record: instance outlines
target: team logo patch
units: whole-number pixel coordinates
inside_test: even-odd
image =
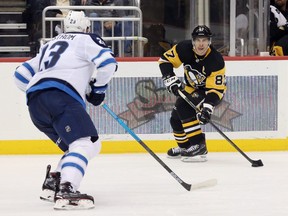
[[[206,78],[206,76],[197,70],[192,68],[190,65],[185,65],[184,68],[185,68],[185,72],[187,76],[188,81],[192,87],[197,88],[199,86],[203,86],[204,84],[204,82]],[[203,70],[204,72],[204,67]]]

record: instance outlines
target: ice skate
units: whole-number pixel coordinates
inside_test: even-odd
[[[181,158],[181,153],[183,150],[183,148],[181,148],[177,146],[177,147],[172,148],[168,150],[167,155],[168,158],[173,158],[173,159],[177,158]]]
[[[206,162],[207,160],[207,153],[208,153],[205,142],[203,142],[195,145],[191,145],[189,148],[185,149],[181,152],[181,161],[186,162]]]
[[[54,202],[54,198],[55,194],[57,191],[58,185],[60,181],[60,172],[50,172],[51,168],[50,164],[49,166],[48,164],[46,174],[44,182],[42,186],[42,192],[40,196],[40,199],[46,201],[50,202]]]
[[[74,210],[91,209],[95,207],[94,204],[94,198],[91,196],[86,194],[82,194],[78,191],[75,191],[72,186],[70,182],[68,182],[60,184],[59,188],[59,192],[56,193],[55,198],[55,202],[54,209],[57,210]]]

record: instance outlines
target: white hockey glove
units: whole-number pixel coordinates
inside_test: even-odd
[[[201,111],[202,112],[197,113],[197,118],[200,122],[200,124],[204,125],[206,124],[210,121],[212,113],[213,113],[214,108],[211,104],[205,103],[203,103],[203,107]]]
[[[184,86],[182,82],[179,80],[177,76],[165,76],[167,77],[163,77],[164,84],[169,92],[174,94],[175,96],[179,96],[178,90],[184,90]]]

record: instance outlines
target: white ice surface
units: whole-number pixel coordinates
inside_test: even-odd
[[[218,184],[213,187],[200,189],[188,192],[149,154],[103,154],[92,160],[89,165],[81,186],[80,191],[94,196],[95,202],[95,209],[78,211],[54,211],[52,203],[47,203],[40,200],[39,196],[47,164],[51,164],[53,169],[56,165],[61,155],[30,155],[0,156],[1,171],[0,190],[0,216],[7,216],[80,216],[195,216],[288,216],[288,152],[247,152],[248,156],[255,160],[262,159],[264,167],[253,168],[245,158],[237,152],[229,153],[213,153],[208,153],[208,163],[184,163],[179,160],[166,158],[164,154],[157,154],[184,182],[193,184],[213,178],[218,179]]]

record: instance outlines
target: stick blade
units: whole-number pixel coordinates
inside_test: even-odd
[[[192,185],[191,190],[194,190],[203,188],[212,187],[216,185],[217,185],[217,179],[210,179],[199,183],[193,184]]]
[[[262,160],[256,160],[258,161],[253,161],[252,163],[252,167],[260,167],[265,165],[263,163]]]

